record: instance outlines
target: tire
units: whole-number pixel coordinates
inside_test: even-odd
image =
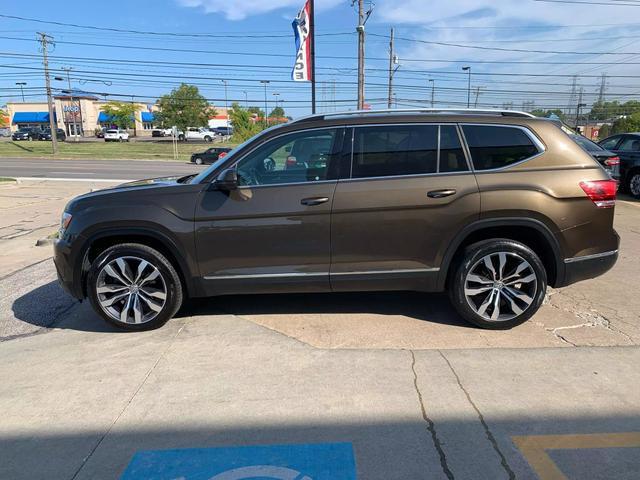
[[[205,142],[210,143],[212,140],[213,139],[209,136],[205,136],[204,139]]]
[[[524,244],[509,239],[492,239],[475,243],[465,248],[457,263],[453,267],[453,272],[449,284],[449,296],[453,306],[461,317],[473,324],[482,328],[495,330],[508,329],[521,324],[533,316],[541,306],[546,292],[547,282],[546,271],[538,256]],[[486,261],[487,258],[495,273],[495,278]],[[496,295],[498,303],[497,313],[495,304]],[[503,268],[501,275],[500,267],[501,263]]]
[[[203,163],[203,162],[202,158],[198,157],[197,156],[194,160],[194,163],[198,165],[202,165]]]
[[[92,263],[87,276],[87,293],[93,308],[103,319],[121,329],[135,331],[150,330],[160,327],[173,317],[182,304],[183,294],[180,278],[174,267],[160,252],[145,245],[131,243],[112,246],[100,254]],[[121,268],[123,261],[128,268]],[[140,266],[146,262],[140,273]],[[141,279],[132,277],[139,274]],[[121,314],[126,308],[126,314]]]
[[[640,170],[637,169],[630,172],[627,177],[626,188],[627,193],[636,199],[640,199]]]

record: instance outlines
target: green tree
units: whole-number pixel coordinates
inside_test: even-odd
[[[606,124],[604,124],[599,128],[598,139],[601,140],[611,135],[611,129],[610,125]]]
[[[130,129],[134,124],[135,115],[140,108],[138,105],[132,103],[116,101],[110,101],[102,107],[102,111],[109,117],[111,122],[118,126],[121,129]]]
[[[241,107],[237,102],[234,102],[229,111],[229,115],[233,129],[233,141],[239,143],[243,142],[261,131],[261,126],[254,120],[250,111]]]
[[[553,114],[557,116],[564,122],[566,117],[563,111],[559,109],[543,110],[545,109],[535,109],[530,112],[530,113],[538,117],[543,117],[547,118]]]
[[[6,112],[2,109],[0,107],[0,127],[4,127],[7,126],[8,122],[8,116]]]
[[[282,107],[278,106],[273,109],[269,115],[270,118],[285,118],[286,116],[284,109]]]
[[[640,112],[637,112],[627,116],[621,117],[614,121],[611,127],[610,135],[622,133],[633,132],[640,130]]]
[[[168,94],[164,95],[158,100],[157,104],[160,110],[156,116],[159,122],[166,127],[177,126],[179,130],[185,131],[189,127],[199,127],[207,125],[210,117],[216,114],[215,110],[209,104],[205,97],[202,96],[196,86],[183,83]]]

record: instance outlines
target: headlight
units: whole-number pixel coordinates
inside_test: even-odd
[[[63,212],[61,219],[59,231],[59,238],[62,238],[72,219],[72,215],[71,214],[67,212]]]

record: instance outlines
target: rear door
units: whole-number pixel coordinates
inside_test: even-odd
[[[334,198],[331,227],[331,286],[334,291],[393,289],[430,290],[434,288],[444,252],[456,233],[466,224],[478,218],[480,208],[477,184],[464,152],[457,125],[452,124],[359,125],[351,130],[353,148],[349,175],[338,182]]]
[[[636,135],[623,135],[621,140],[614,151],[620,158],[620,175],[622,184],[626,186],[627,179],[627,175],[634,166],[640,165],[640,136]]]

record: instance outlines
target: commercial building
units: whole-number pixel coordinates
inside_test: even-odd
[[[78,92],[79,94],[54,96],[54,120],[58,128],[63,129],[68,136],[95,136],[96,132],[102,128],[110,128],[115,126],[110,118],[103,110],[108,101]],[[49,128],[49,116],[47,102],[8,102],[6,108],[12,132],[22,127],[34,127]],[[138,109],[134,116],[134,126],[129,132],[135,136],[151,136],[152,129],[160,127],[156,123],[156,113],[158,109],[156,105],[136,102]],[[227,112],[225,108],[215,107],[216,115],[211,117],[208,126],[212,128],[227,125]]]

